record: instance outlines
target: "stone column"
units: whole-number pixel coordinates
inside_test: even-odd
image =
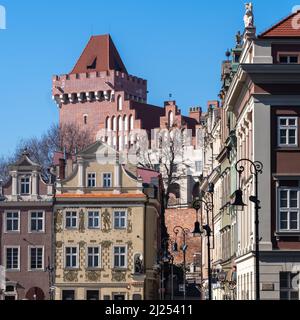
[[[83,190],[82,190],[85,186],[84,167],[84,163],[82,159],[81,159],[79,160],[78,161],[78,185],[79,189],[82,189],[78,192],[83,192]]]
[[[12,196],[17,196],[18,192],[18,175],[16,171],[12,172],[11,171],[12,181]]]
[[[38,194],[38,174],[35,170],[32,174],[32,194],[33,196],[37,196]]]
[[[121,166],[117,163],[116,165],[115,163],[114,170],[114,188],[115,188],[114,192],[116,193],[120,193],[121,183]]]

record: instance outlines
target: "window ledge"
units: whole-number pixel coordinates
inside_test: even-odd
[[[276,237],[300,237],[300,231],[291,232],[285,231],[277,231],[275,234]]]
[[[125,272],[123,271],[128,271],[128,268],[126,267],[122,268],[113,268],[112,271],[121,272],[119,271]]]
[[[300,148],[299,147],[289,146],[291,147],[287,146],[282,147],[278,146],[275,149],[275,151],[289,151],[291,152],[300,151]]]
[[[99,271],[104,271],[104,268],[86,268],[87,273],[88,272]]]

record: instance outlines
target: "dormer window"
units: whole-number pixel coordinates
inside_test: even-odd
[[[20,181],[21,195],[29,195],[30,193],[30,177],[28,176],[24,176],[26,177],[21,177]]]
[[[299,62],[299,56],[295,54],[288,55],[284,54],[280,55],[279,56],[279,63],[284,64],[298,64]]]

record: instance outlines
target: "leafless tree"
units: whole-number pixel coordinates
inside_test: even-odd
[[[152,144],[150,149],[145,141],[137,141],[136,148],[137,148],[136,152],[139,166],[154,170],[160,170],[164,181],[166,190],[165,197],[166,204],[167,202],[168,204],[173,185],[180,181],[180,179],[187,175],[187,171],[190,166],[188,159],[185,156],[185,147],[189,143],[188,138],[189,140],[188,130],[178,128],[176,124],[165,129],[159,130],[152,134]]]
[[[44,173],[46,173],[48,169],[53,163],[53,159],[55,152],[65,152],[68,154],[73,154],[82,150],[93,142],[92,136],[88,130],[84,130],[75,124],[71,123],[60,126],[61,125],[52,125],[48,131],[39,138],[38,137],[34,137],[27,139],[22,139],[18,144],[12,157],[0,157],[0,177],[3,181],[7,180],[8,174],[8,165],[18,160],[26,148],[30,155],[31,159],[42,167]]]

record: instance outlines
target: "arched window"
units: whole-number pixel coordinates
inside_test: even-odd
[[[130,117],[130,130],[133,130],[134,128],[134,119],[132,114]]]
[[[170,111],[169,114],[168,119],[168,123],[170,127],[173,126],[174,122],[174,115],[172,111]]]
[[[128,131],[128,118],[125,114],[124,119],[124,130],[127,131]]]
[[[107,117],[106,122],[106,128],[109,132],[111,129],[111,124],[110,117]]]
[[[117,131],[117,120],[115,116],[112,118],[112,129],[113,131]]]
[[[118,118],[118,129],[119,131],[123,131],[123,123],[122,118],[120,115]]]
[[[122,97],[120,94],[117,99],[117,107],[118,111],[122,111],[123,109],[123,102]]]

